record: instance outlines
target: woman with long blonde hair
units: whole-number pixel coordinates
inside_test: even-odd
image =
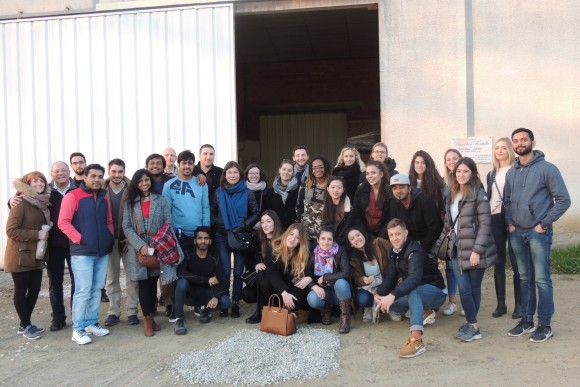
[[[296,311],[298,318],[297,322],[305,322],[308,308],[307,297],[309,290],[307,285],[313,280],[305,275],[306,267],[309,256],[308,238],[305,227],[299,223],[294,223],[279,237],[272,242],[272,246],[268,248],[265,259],[266,271],[265,279],[260,282],[260,291],[265,306],[271,294],[279,294],[282,298],[284,306],[290,310]]]
[[[491,210],[492,230],[498,255],[498,260],[494,268],[494,279],[497,302],[497,306],[492,315],[494,317],[500,317],[507,312],[507,307],[505,302],[506,288],[506,274],[505,270],[506,260],[506,242],[508,242],[508,251],[511,264],[513,271],[513,280],[515,304],[512,318],[516,319],[521,318],[521,294],[518,268],[514,253],[509,242],[507,226],[505,219],[504,190],[506,173],[513,165],[515,161],[515,155],[511,141],[508,137],[502,137],[495,142],[493,158],[493,169],[487,174],[487,194],[490,201]]]

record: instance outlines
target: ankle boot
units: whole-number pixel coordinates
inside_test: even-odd
[[[261,322],[262,315],[260,310],[257,309],[250,317],[246,318],[245,322],[249,324],[256,324]]]
[[[321,321],[323,325],[331,325],[332,323],[332,309],[329,307],[325,307],[327,308],[320,309],[321,317],[322,321]]]
[[[154,335],[152,322],[152,318],[149,314],[149,316],[144,316],[144,335],[147,337],[151,337]]]
[[[350,329],[351,304],[351,299],[344,300],[339,300],[339,304],[341,312],[340,319],[340,324],[339,333],[344,334],[349,333]]]
[[[161,329],[161,327],[155,322],[154,318],[154,314],[152,313],[151,312],[150,317],[153,331],[160,331]]]
[[[523,315],[521,308],[521,292],[519,275],[514,274],[513,278],[514,286],[514,294],[515,304],[514,311],[512,314],[512,319],[520,319],[524,316]]]
[[[505,285],[506,279],[505,272],[499,273],[494,274],[495,289],[496,293],[497,301],[497,306],[495,310],[492,314],[492,317],[497,318],[507,313],[507,307],[505,303],[505,289],[506,289]]]

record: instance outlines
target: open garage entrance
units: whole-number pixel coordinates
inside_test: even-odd
[[[281,158],[290,158],[293,145],[306,145],[311,156],[323,154],[334,167],[341,147],[346,143],[357,146],[366,161],[372,144],[380,140],[380,103],[378,14],[376,7],[372,7],[260,14],[239,14],[235,16],[236,74],[239,161],[244,165],[257,161],[265,167],[271,182]]]

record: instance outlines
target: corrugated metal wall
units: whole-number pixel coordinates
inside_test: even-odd
[[[346,113],[306,113],[262,115],[260,119],[261,164],[265,167],[268,177],[273,181],[282,158],[291,158],[294,145],[303,145],[308,148],[310,157],[321,155],[327,158],[333,168],[336,163],[337,158],[346,141],[347,135],[347,118]]]
[[[50,165],[57,160],[68,161],[69,153],[82,151],[90,162],[106,163],[117,156],[126,162],[128,175],[144,165],[145,158],[153,152],[161,153],[166,146],[173,146],[176,150],[191,149],[197,154],[200,145],[210,143],[217,147],[216,164],[222,164],[237,157],[235,113],[235,74],[233,6],[228,4],[217,6],[162,9],[0,22],[0,110],[1,146],[4,162],[0,169],[0,223],[2,228],[0,259],[1,267],[5,248],[5,228],[8,212],[5,204],[13,191],[11,181],[31,170],[41,170],[50,181]]]

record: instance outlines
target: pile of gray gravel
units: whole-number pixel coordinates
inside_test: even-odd
[[[336,355],[341,345],[339,337],[335,331],[306,327],[300,327],[296,334],[287,337],[264,333],[258,330],[244,329],[207,350],[181,354],[170,366],[175,374],[192,384],[201,385],[223,384],[237,386],[261,386],[286,382],[295,379],[309,379],[321,377],[339,366]]]

